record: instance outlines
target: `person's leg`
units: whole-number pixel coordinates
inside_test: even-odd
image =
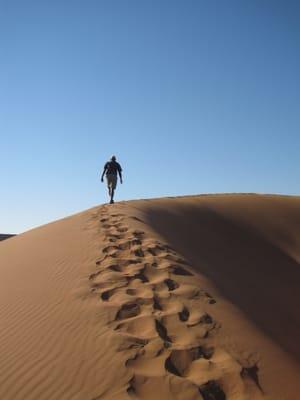
[[[112,176],[111,183],[112,183],[111,188],[111,198],[110,202],[111,204],[114,203],[114,195],[117,183],[117,176]]]
[[[107,181],[107,185],[109,197],[111,197],[112,187],[112,183],[111,176],[109,175],[106,176]]]
[[[110,202],[111,204],[114,203],[114,191],[115,191],[112,187],[111,192],[110,196],[111,196]]]

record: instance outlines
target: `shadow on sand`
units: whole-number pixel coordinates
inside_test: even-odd
[[[170,211],[160,208],[148,208],[147,217],[150,224],[165,240],[188,260],[196,270],[211,280],[225,297],[243,311],[253,323],[261,329],[272,339],[278,343],[281,347],[300,361],[300,347],[299,343],[300,333],[300,268],[299,264],[279,248],[275,246],[249,226],[245,224],[227,217],[207,207],[187,206],[182,206]]]

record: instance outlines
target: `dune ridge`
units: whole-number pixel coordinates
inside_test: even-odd
[[[291,400],[296,398],[300,390],[300,371],[297,355],[292,354],[297,344],[289,346],[297,337],[297,293],[286,294],[290,279],[281,281],[283,296],[278,296],[276,312],[266,318],[271,329],[265,329],[260,316],[271,311],[268,296],[273,300],[272,282],[264,263],[275,262],[266,243],[272,243],[275,256],[279,250],[286,255],[278,258],[275,270],[274,285],[277,291],[278,271],[282,268],[295,279],[299,254],[299,197],[217,195],[124,202],[101,206],[28,232],[0,245],[0,321],[3,328],[0,337],[0,398],[8,400],[62,399],[89,400],[109,399],[250,400],[268,399]],[[242,273],[235,272],[236,265],[252,269],[263,286],[269,283],[264,305],[254,301],[251,309],[244,298],[249,296]],[[278,329],[277,318],[282,319],[289,340]],[[245,261],[245,257],[260,265],[255,270]],[[262,294],[259,284],[255,292],[260,302]],[[249,232],[256,233],[255,242]],[[252,275],[245,275],[251,283]]]

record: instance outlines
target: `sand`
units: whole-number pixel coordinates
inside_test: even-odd
[[[300,250],[300,197],[260,195],[214,195],[134,201],[100,206],[0,242],[0,398],[6,400],[68,400],[130,399],[223,400],[271,399],[280,400],[295,400],[300,397],[300,317],[299,270]]]

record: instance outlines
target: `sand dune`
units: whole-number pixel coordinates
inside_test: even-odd
[[[0,234],[0,241],[8,239],[16,235],[8,234]]]
[[[244,195],[216,195],[124,202],[111,206],[105,205],[33,230],[0,244],[0,398],[7,400],[61,399],[80,400],[116,399],[241,400],[254,399],[296,400],[300,395],[299,337],[300,329],[299,261],[300,257],[300,197]]]

